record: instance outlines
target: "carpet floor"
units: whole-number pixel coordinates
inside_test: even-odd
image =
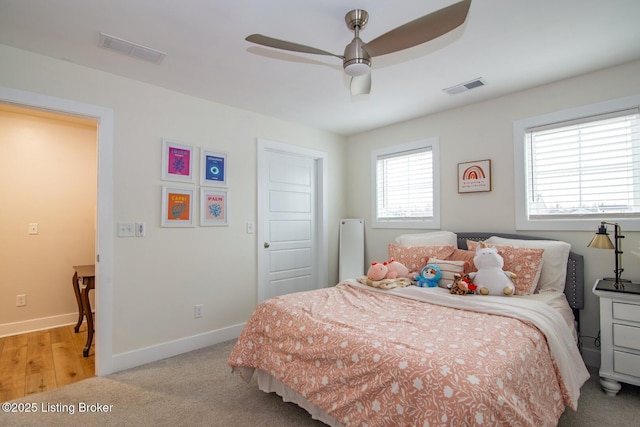
[[[95,377],[77,383],[2,404],[0,415],[0,425],[23,426],[194,426],[271,426],[275,427],[318,426],[325,425],[310,418],[307,412],[293,404],[283,402],[277,395],[259,392],[255,380],[247,384],[231,373],[226,361],[235,341],[229,341],[212,346],[103,377]],[[597,369],[590,369],[591,378],[582,388],[578,411],[566,410],[558,425],[575,427],[636,425],[640,416],[640,388],[624,384],[620,393],[615,397],[606,396],[599,387]],[[9,413],[6,409],[19,411]]]

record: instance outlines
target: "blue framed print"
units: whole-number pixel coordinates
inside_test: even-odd
[[[212,186],[225,187],[228,185],[227,180],[227,172],[228,166],[227,159],[227,155],[223,153],[208,151],[202,148],[201,153],[201,179],[200,181],[201,185]]]

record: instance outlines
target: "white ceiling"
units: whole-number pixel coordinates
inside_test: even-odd
[[[366,42],[398,26],[456,2],[452,0],[267,0],[0,0],[0,43],[46,55],[228,105],[300,123],[339,134],[348,135],[638,59],[640,55],[640,0],[473,0],[465,25],[440,38],[404,51],[373,58],[371,95],[351,96],[339,58],[293,53],[253,45],[243,40],[248,34],[257,33],[314,47],[341,55],[353,35],[344,22],[344,16],[350,9],[363,8],[369,12],[369,23],[359,36]],[[100,31],[168,53],[159,65],[97,47]],[[479,77],[485,80],[486,86],[451,96],[442,90]]]

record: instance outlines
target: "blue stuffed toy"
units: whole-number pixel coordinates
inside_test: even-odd
[[[435,264],[428,264],[422,268],[420,275],[415,277],[415,280],[417,280],[417,285],[420,287],[438,287],[438,282],[442,275],[440,268]]]

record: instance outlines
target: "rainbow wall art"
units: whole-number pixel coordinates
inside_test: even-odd
[[[473,162],[459,163],[458,166],[458,193],[491,191],[491,160],[482,160]]]

